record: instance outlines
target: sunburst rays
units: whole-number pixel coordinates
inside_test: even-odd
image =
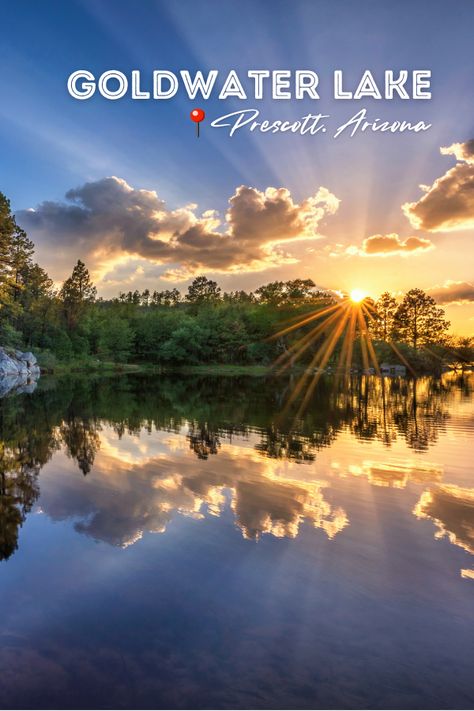
[[[272,340],[280,339],[311,324],[310,329],[290,344],[272,364],[276,374],[282,374],[297,364],[308,351],[312,354],[308,364],[292,389],[281,414],[285,414],[293,403],[299,399],[296,419],[301,417],[309,402],[319,381],[330,363],[337,383],[341,377],[348,377],[353,371],[354,345],[358,342],[363,372],[380,375],[380,369],[370,330],[370,322],[377,317],[373,302],[360,290],[354,290],[350,295],[333,304],[305,315],[293,318],[291,322],[272,336]],[[413,374],[413,369],[393,342],[388,343],[398,358]],[[339,349],[337,360],[333,358]]]

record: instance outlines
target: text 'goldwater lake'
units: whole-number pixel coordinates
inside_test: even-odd
[[[337,385],[330,377],[320,380],[303,415],[297,419],[283,408],[293,384],[290,378],[135,375],[106,378],[41,379],[35,393],[11,395],[0,401],[0,665],[0,707],[9,708],[471,708],[474,701],[474,478],[473,474],[474,374],[417,379],[358,377]]]

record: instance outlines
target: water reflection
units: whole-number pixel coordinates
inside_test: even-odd
[[[230,451],[223,452],[218,467],[212,468],[184,456],[182,452],[149,457],[145,455],[143,462],[127,460],[126,452],[117,453],[105,434],[100,476],[93,476],[85,483],[73,475],[64,474],[53,486],[45,485],[41,501],[43,511],[54,520],[76,519],[75,529],[101,541],[125,547],[140,539],[144,531],[162,533],[176,514],[202,519],[205,514],[219,516],[229,499],[237,525],[245,538],[256,539],[266,532],[278,537],[295,537],[302,522],[306,521],[323,530],[330,539],[347,524],[347,517],[341,509],[333,509],[324,498],[322,484],[294,481],[289,478],[275,479],[264,461],[256,459],[251,450],[229,447]]]
[[[435,525],[437,530],[435,534],[435,539],[442,539],[446,537],[450,543],[455,545],[474,555],[474,488],[467,489],[452,485],[446,485],[424,491],[413,512],[418,518],[431,520]],[[460,572],[464,578],[474,578],[473,571],[464,569]]]
[[[26,463],[7,462],[2,458],[0,477],[0,560],[8,559],[17,548],[19,530],[25,519],[39,495],[38,476],[39,470],[37,466],[31,467]],[[7,471],[3,470],[5,465],[8,467]]]
[[[304,417],[295,424],[292,412],[283,420],[279,408],[291,383],[285,380],[159,378],[136,376],[95,382],[90,379],[57,383],[45,380],[33,396],[10,398],[0,408],[0,557],[7,560],[18,547],[19,530],[41,493],[41,510],[53,520],[74,519],[75,531],[115,546],[128,547],[146,532],[163,533],[175,515],[197,518],[221,515],[228,505],[243,538],[256,540],[264,534],[294,539],[304,523],[322,531],[330,540],[350,526],[351,513],[340,500],[336,480],[359,477],[376,487],[404,489],[411,485],[427,487],[414,510],[415,517],[433,521],[441,536],[474,555],[474,489],[443,483],[444,464],[417,458],[434,447],[448,426],[456,429],[459,417],[472,426],[472,380],[452,378],[411,380],[355,378],[336,387],[330,380],[321,380]],[[354,446],[376,444],[387,452],[387,457],[357,456],[356,461],[332,459],[319,469],[320,454],[332,450],[339,439]],[[38,473],[56,453],[74,461],[83,477],[66,468],[61,476]],[[465,568],[462,575],[468,579],[473,571]]]
[[[388,487],[402,489],[406,488],[408,483],[423,484],[441,481],[443,474],[443,468],[439,465],[427,463],[419,463],[409,460],[401,462],[380,462],[364,461],[360,464],[349,464],[346,470],[348,474],[358,477],[361,476],[366,478],[373,486]],[[340,473],[341,467],[338,462],[332,462],[332,468]]]

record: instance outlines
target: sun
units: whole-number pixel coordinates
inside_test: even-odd
[[[356,303],[360,303],[367,295],[368,294],[364,291],[356,288],[357,289],[353,289],[350,293],[350,298],[352,302]]]

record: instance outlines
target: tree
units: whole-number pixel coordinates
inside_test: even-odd
[[[152,297],[152,304],[159,306],[173,306],[177,305],[180,301],[181,295],[178,289],[174,288],[172,290],[154,291]]]
[[[258,297],[260,302],[265,303],[270,303],[277,306],[285,300],[285,295],[284,282],[280,281],[275,281],[259,287],[255,291],[255,293]]]
[[[167,362],[184,363],[197,363],[208,358],[210,354],[209,344],[209,331],[201,327],[193,318],[187,316],[182,319],[180,324],[173,332],[170,338],[160,347],[160,355],[163,360]]]
[[[185,297],[188,302],[194,304],[211,303],[220,299],[221,289],[216,282],[208,279],[204,276],[201,276],[194,279],[190,286],[188,288],[188,292]]]
[[[260,302],[275,305],[298,303],[312,300],[316,297],[325,296],[322,292],[314,291],[316,285],[312,279],[295,279],[284,282],[280,281],[271,282],[256,289],[255,293],[258,297]]]
[[[42,298],[52,298],[54,294],[54,283],[43,268],[36,263],[30,262],[22,267],[21,278],[26,287],[24,293],[22,300],[26,306],[33,301]]]
[[[82,261],[79,260],[74,268],[71,276],[64,282],[59,295],[63,304],[63,308],[67,326],[70,331],[75,330],[80,316],[81,316],[86,306],[94,301],[96,297],[96,289],[91,280],[89,272]]]
[[[286,297],[288,301],[301,301],[311,299],[314,295],[313,289],[316,287],[315,283],[310,279],[296,279],[285,282],[285,287]]]
[[[467,366],[471,365],[474,361],[474,338],[465,336],[467,337],[458,337],[454,339],[453,348],[451,348],[448,356],[451,355],[451,359],[454,361],[454,365],[460,367],[463,372]]]
[[[10,201],[0,192],[0,306],[9,306],[11,301],[16,302],[20,291],[23,286],[21,276],[25,269],[31,262],[34,246],[25,233],[17,224],[15,218],[11,212]]]
[[[125,319],[115,317],[107,319],[103,322],[99,339],[98,349],[100,354],[111,358],[114,362],[121,363],[126,362],[131,354],[134,337],[134,333]]]
[[[255,295],[251,292],[247,292],[243,290],[235,290],[237,291],[226,292],[223,296],[223,300],[229,303],[233,303],[248,304],[255,302]]]
[[[411,289],[406,295],[398,307],[394,319],[394,329],[398,338],[408,343],[416,350],[421,346],[431,343],[439,343],[443,341],[450,324],[444,317],[445,313],[443,309],[437,307],[435,300],[420,289]]]
[[[384,292],[374,304],[374,317],[371,321],[371,330],[375,338],[385,341],[391,340],[394,334],[395,315],[397,310],[398,305],[396,299],[388,292]]]
[[[32,256],[34,252],[34,245],[22,229],[17,228],[12,236],[10,247],[9,263],[11,275],[11,279],[13,294],[13,300],[18,301],[21,291],[27,287],[27,281],[25,281],[29,273],[30,268],[32,265]]]
[[[13,236],[18,228],[13,215],[11,214],[10,203],[3,193],[0,193],[0,284],[3,288],[8,282],[10,277],[10,252]]]
[[[85,477],[91,471],[95,458],[97,452],[100,448],[100,437],[98,433],[100,429],[100,425],[94,420],[87,418],[82,418],[71,414],[61,423],[60,430],[61,437],[66,447],[67,455],[77,461],[79,468]]]

